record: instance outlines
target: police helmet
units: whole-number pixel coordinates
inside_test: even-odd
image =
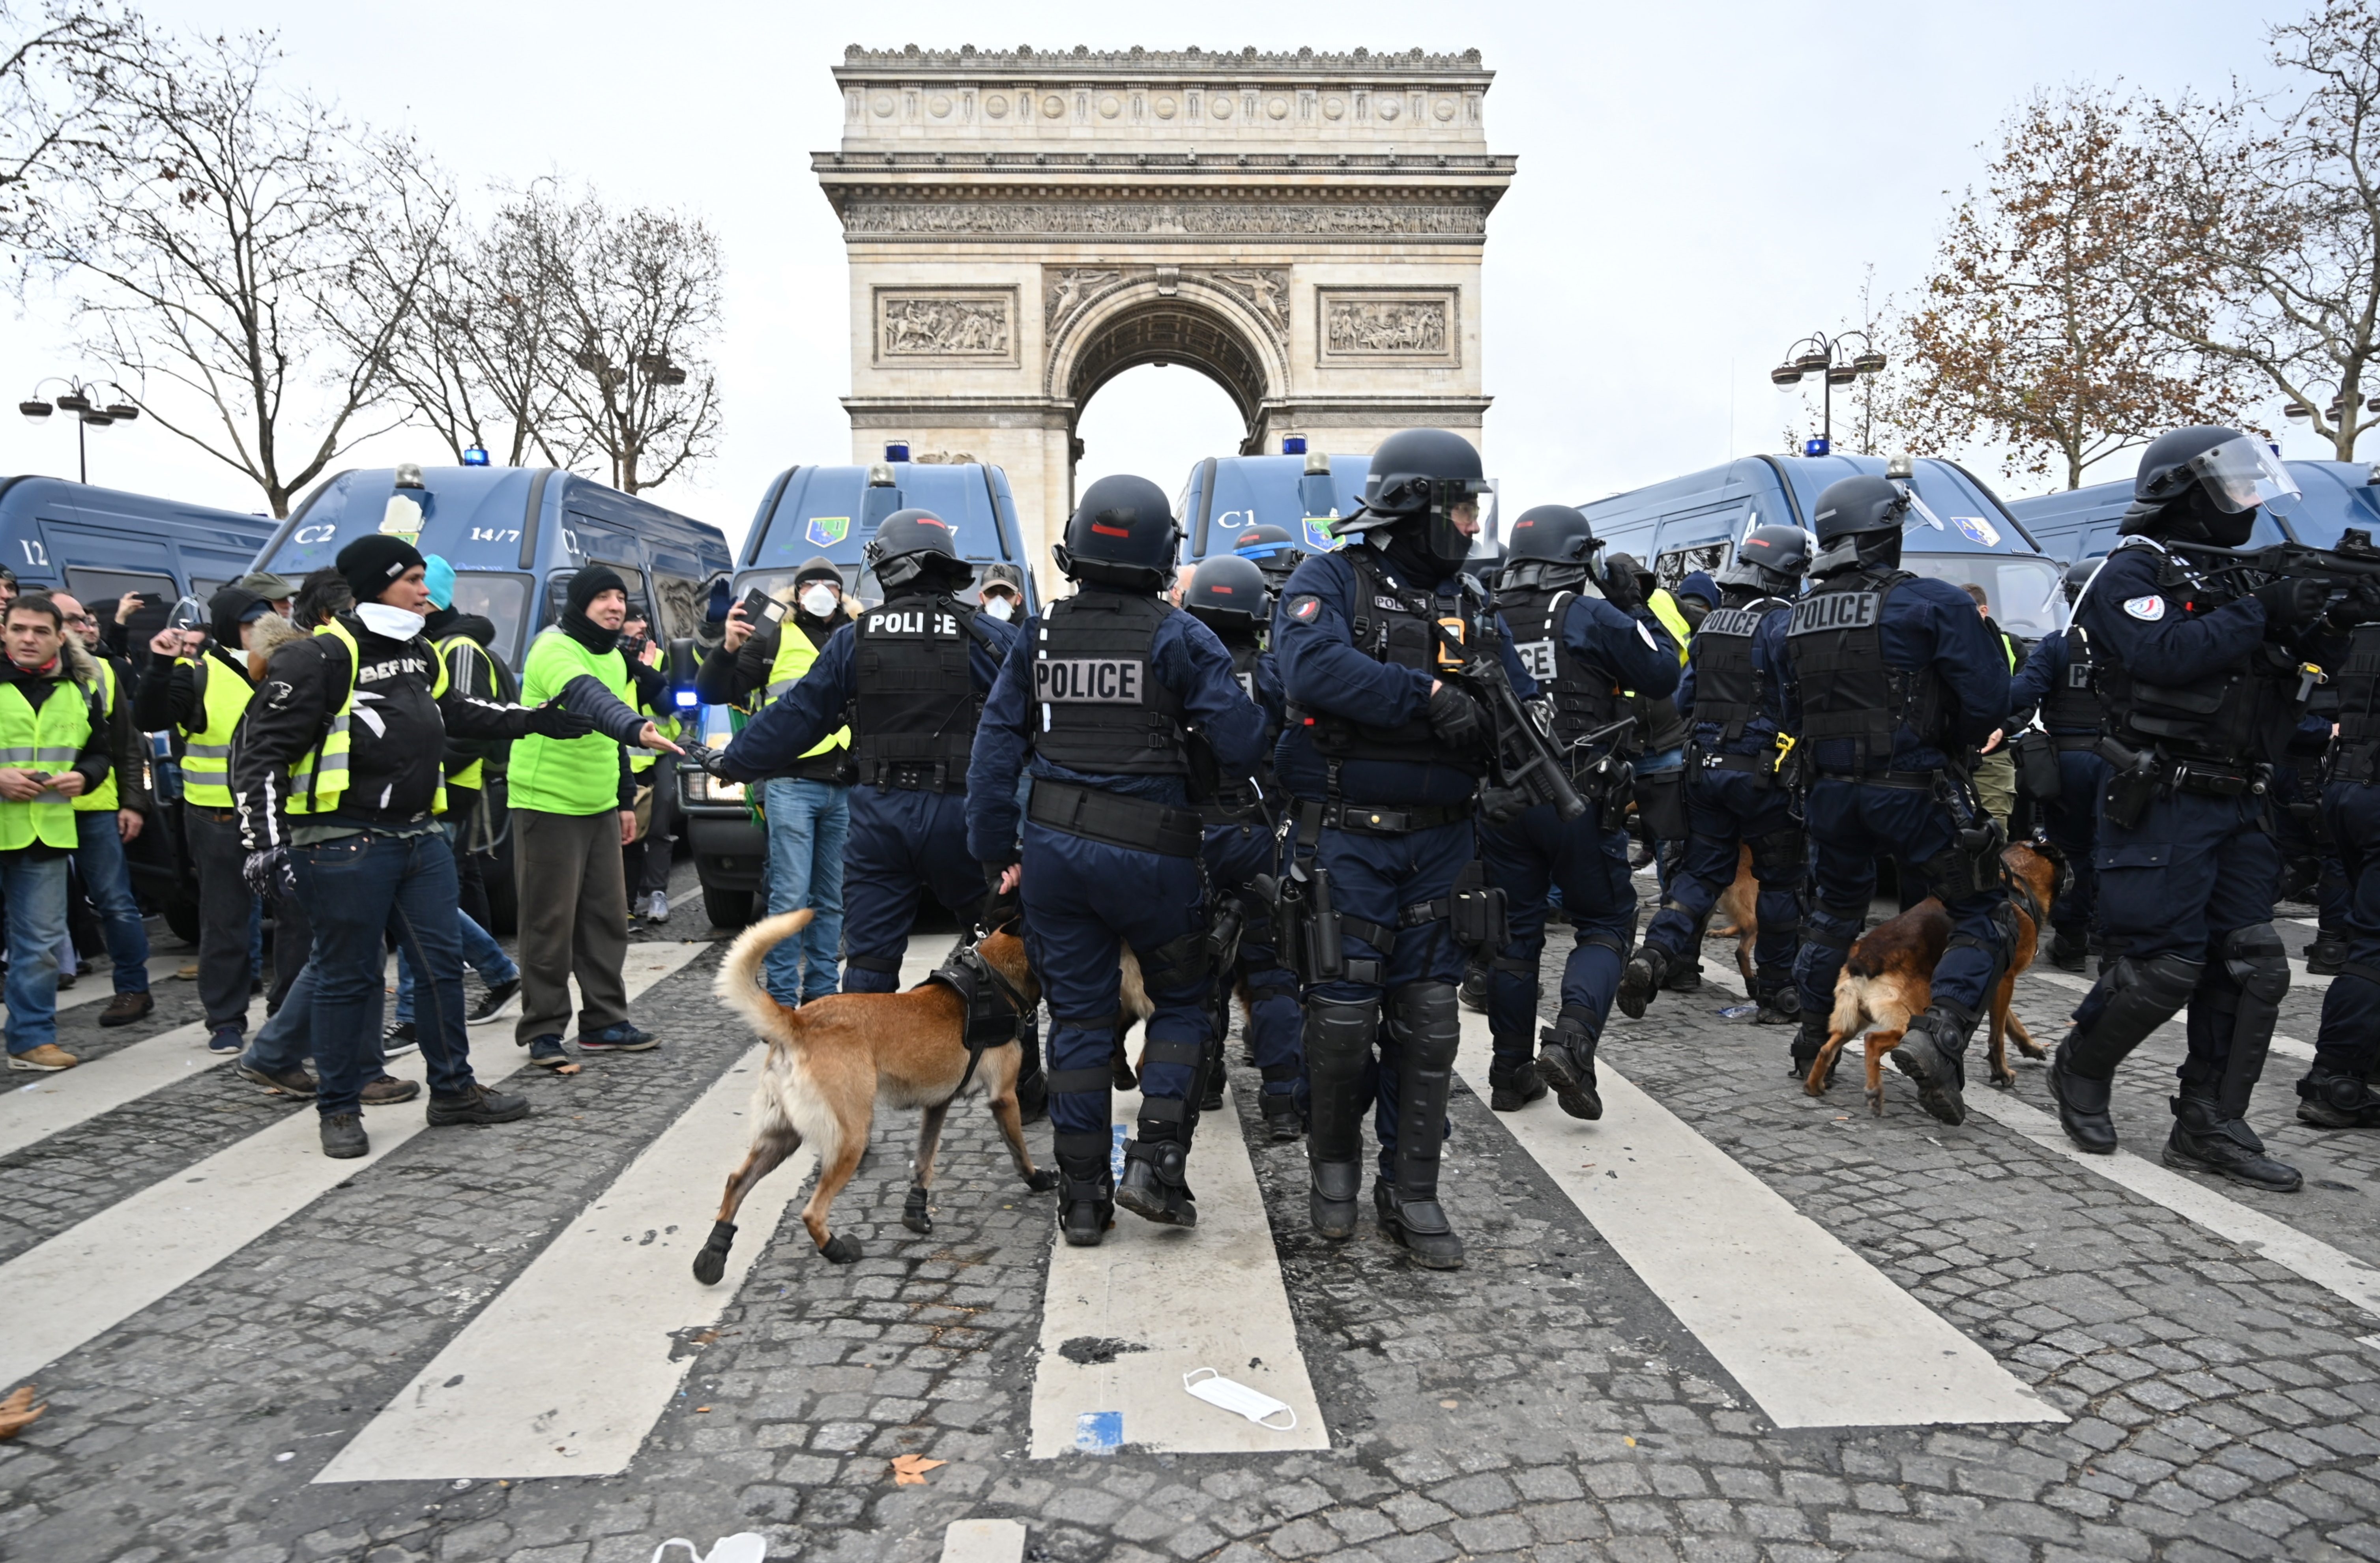
[[[1809,536],[1801,527],[1780,524],[1756,525],[1738,545],[1733,562],[1715,577],[1720,588],[1741,588],[1774,595],[1790,596],[1796,593],[1811,561]]]
[[[1127,475],[1114,475],[1098,479],[1086,491],[1068,523],[1063,541],[1051,550],[1060,570],[1072,579],[1148,592],[1162,590],[1172,579],[1180,530],[1163,491],[1147,479]]]
[[[1443,430],[1410,429],[1392,434],[1378,446],[1372,457],[1362,508],[1334,525],[1335,534],[1345,537],[1410,522],[1421,523],[1428,553],[1449,567],[1459,568],[1470,555],[1471,539],[1452,520],[1455,507],[1467,504],[1475,512],[1480,498],[1490,491],[1477,450],[1463,437]]]
[[[2244,514],[2271,503],[2285,512],[2300,491],[2297,484],[2268,446],[2234,429],[2221,426],[2194,426],[2168,431],[2153,442],[2144,453],[2135,477],[2135,499],[2143,504],[2163,506],[2187,498],[2195,488],[2215,509],[2228,515]]]
[[[1560,504],[1542,504],[1527,510],[1513,522],[1509,534],[1508,565],[1532,560],[1585,565],[1596,544],[1588,519],[1575,507]]]
[[[1276,589],[1306,556],[1305,551],[1293,546],[1293,539],[1286,529],[1276,525],[1260,523],[1245,527],[1237,534],[1233,551],[1240,557],[1253,561]]]
[[[2063,592],[2070,607],[2077,602],[2083,589],[2105,560],[2104,555],[2077,560],[2069,565],[2063,577]]]
[[[1269,613],[1269,588],[1263,573],[1253,561],[1235,554],[1217,554],[1199,563],[1183,596],[1183,608],[1219,635],[1252,639],[1265,624]]]
[[[973,570],[956,552],[953,535],[948,524],[927,510],[910,507],[886,516],[862,552],[865,563],[888,593],[896,593],[921,584],[928,589],[956,589],[972,580]]]
[[[1814,523],[1819,548],[1827,551],[1843,538],[1884,532],[1900,533],[1912,503],[1906,491],[1885,476],[1861,475],[1840,479],[1822,491],[1816,503]]]

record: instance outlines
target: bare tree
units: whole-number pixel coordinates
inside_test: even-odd
[[[0,0],[0,243],[22,249],[40,223],[40,196],[49,182],[72,176],[113,139],[106,107],[111,75],[137,62],[143,41],[138,18],[100,5],[72,5],[46,0],[38,18],[21,20],[18,7]]]
[[[1913,450],[1935,453],[1984,435],[2007,451],[2010,472],[2058,478],[2074,489],[2089,466],[2178,424],[2232,420],[2239,402],[2228,366],[2153,322],[2160,309],[2168,324],[2204,320],[2204,293],[2153,286],[2133,262],[2143,237],[2162,221],[2159,171],[2137,131],[2136,111],[2101,89],[2036,93],[2006,122],[1983,195],[1969,194],[1953,213],[1921,304],[1905,322],[1903,360],[1911,375],[1895,412]]]
[[[630,493],[655,487],[715,454],[722,413],[709,350],[720,326],[722,263],[717,239],[698,220],[643,206],[615,216],[604,213],[592,194],[585,199],[584,241],[563,278],[559,309],[566,329],[567,372],[560,380],[565,426],[609,465],[611,484]]]
[[[2295,95],[2183,101],[2156,110],[2164,221],[2139,251],[2159,326],[2177,341],[2270,383],[2333,447],[2338,460],[2352,460],[2358,436],[2380,421],[2372,366],[2380,357],[2380,14],[2362,0],[2333,0],[2301,20],[2275,26],[2270,33],[2274,61],[2296,79]]]
[[[370,418],[382,398],[389,348],[419,304],[443,224],[452,198],[423,173],[410,142],[358,131],[313,99],[279,92],[267,79],[275,53],[269,35],[210,40],[184,52],[152,41],[142,48],[138,68],[112,73],[100,105],[119,131],[65,188],[42,253],[75,285],[94,350],[118,367],[137,405],[161,426],[254,480],[275,516],[346,448],[394,426]]]

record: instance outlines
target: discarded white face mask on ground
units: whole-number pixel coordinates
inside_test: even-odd
[[[757,1533],[741,1533],[722,1538],[708,1555],[698,1552],[694,1543],[684,1538],[670,1538],[656,1548],[650,1563],[662,1563],[671,1547],[683,1546],[694,1563],[765,1563],[768,1552],[768,1543],[766,1537]]]
[[[1201,1368],[1184,1375],[1184,1388],[1193,1396],[1273,1431],[1287,1432],[1296,1427],[1296,1416],[1293,1407],[1255,1388],[1224,1377],[1212,1368]],[[1276,1413],[1289,1417],[1285,1424],[1275,1424],[1267,1420]]]

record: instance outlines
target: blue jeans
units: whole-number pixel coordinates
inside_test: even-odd
[[[6,1050],[19,1055],[55,1042],[55,1017],[60,944],[66,933],[67,907],[67,858],[62,854],[35,860],[25,850],[0,854],[0,899],[5,899],[6,939],[9,963],[5,987]]]
[[[312,1055],[312,1008],[316,990],[315,965],[310,958],[290,985],[280,1009],[250,1037],[239,1063],[274,1073],[303,1066]],[[367,1079],[384,1067],[375,1037],[374,1051],[375,1066],[367,1072]]]
[[[313,926],[311,1031],[320,1080],[318,1109],[325,1116],[358,1111],[359,1090],[378,1067],[383,990],[383,934],[391,931],[428,981],[431,1001],[419,1014],[418,1035],[432,1096],[459,1096],[474,1084],[468,1057],[455,860],[445,841],[434,833],[398,837],[369,833],[291,850],[298,886]]]
[[[115,993],[147,993],[150,980],[145,965],[151,952],[142,918],[130,889],[127,861],[114,808],[77,812],[79,847],[73,856],[85,891],[99,919],[112,967]]]
[[[492,986],[518,978],[518,966],[487,930],[460,909],[456,912],[462,960]],[[399,982],[395,1020],[407,1024],[414,1020],[416,973],[409,956],[401,946],[399,952]]]
[[[806,907],[814,910],[814,919],[798,937],[775,945],[764,962],[765,987],[779,1002],[795,1006],[838,991],[838,961],[844,924],[844,865],[849,831],[851,788],[830,782],[779,777],[761,783],[761,798],[767,819],[768,864],[767,911],[771,915]]]

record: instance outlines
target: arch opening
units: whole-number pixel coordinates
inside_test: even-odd
[[[1245,428],[1235,402],[1208,375],[1188,371],[1180,362],[1161,370],[1148,363],[1110,377],[1087,404],[1077,406],[1073,491],[1076,497],[1098,478],[1129,472],[1154,481],[1171,496],[1177,494],[1196,462],[1240,448]]]

